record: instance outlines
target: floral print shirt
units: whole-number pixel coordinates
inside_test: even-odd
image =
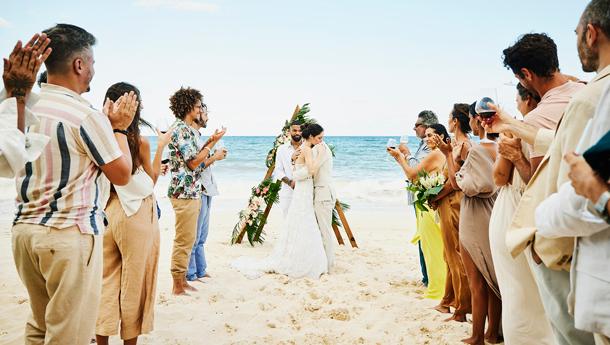
[[[170,181],[168,191],[168,197],[179,199],[200,199],[202,194],[201,178],[201,167],[191,170],[186,163],[193,159],[199,153],[198,146],[199,133],[182,120],[178,119],[172,127],[171,139],[168,145],[169,153],[169,159]]]

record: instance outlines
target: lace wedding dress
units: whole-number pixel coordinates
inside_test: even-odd
[[[249,257],[240,257],[232,263],[232,267],[238,270],[250,279],[255,279],[266,273],[275,273],[284,274],[293,278],[307,277],[317,279],[323,274],[327,272],[327,259],[324,248],[321,235],[314,212],[313,195],[313,180],[305,165],[297,164],[293,177],[296,183],[293,193],[293,197],[278,240],[271,254],[263,260]]]

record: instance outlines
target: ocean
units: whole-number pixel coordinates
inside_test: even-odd
[[[327,143],[335,146],[334,169],[334,178],[340,181],[367,180],[388,181],[404,181],[405,177],[402,170],[386,151],[386,146],[388,139],[393,138],[398,142],[400,137],[386,136],[331,136],[324,139]],[[267,170],[265,163],[266,156],[274,143],[275,137],[269,136],[227,136],[222,139],[229,153],[226,160],[217,163],[214,168],[214,175],[219,177],[223,180],[240,179],[238,180],[256,181],[263,178]],[[408,145],[412,152],[415,152],[419,144],[419,138],[410,135]],[[153,157],[155,153],[157,137],[150,137]]]

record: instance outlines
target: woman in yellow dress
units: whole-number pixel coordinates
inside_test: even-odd
[[[443,255],[444,247],[440,227],[435,218],[435,212],[431,210],[424,212],[416,208],[417,229],[414,237],[411,243],[416,243],[421,240],[421,246],[425,261],[428,277],[428,285],[425,297],[428,298],[438,300],[443,297],[445,290],[445,284],[447,268]],[[434,145],[428,137],[428,132],[433,133],[435,132],[429,129],[426,132],[426,140],[431,151],[417,166],[413,167],[409,166],[406,159],[402,153],[397,149],[388,148],[388,153],[394,157],[405,173],[409,181],[416,181],[419,172],[425,171],[429,173],[441,173],[445,164],[445,157]]]

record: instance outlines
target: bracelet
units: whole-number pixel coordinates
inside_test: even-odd
[[[128,131],[126,130],[117,129],[113,129],[114,134],[115,133],[119,133],[122,134],[126,136],[128,136]]]

